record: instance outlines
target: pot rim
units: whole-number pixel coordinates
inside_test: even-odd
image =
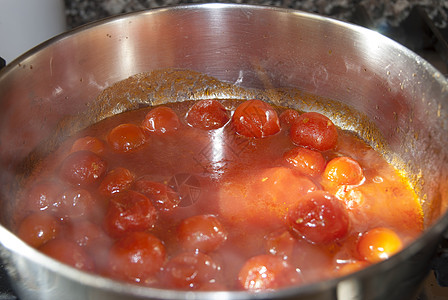
[[[79,270],[66,265],[43,254],[25,243],[0,223],[0,244],[13,253],[27,259],[78,283],[130,296],[145,297],[152,296],[158,299],[210,299],[213,294],[213,298],[224,299],[268,299],[293,295],[299,296],[314,293],[319,290],[336,287],[343,282],[359,277],[365,277],[380,270],[386,270],[391,268],[401,261],[407,260],[422,249],[428,241],[440,237],[448,227],[448,214],[446,211],[438,220],[421,234],[418,238],[397,254],[386,260],[345,276],[325,280],[300,286],[284,288],[275,291],[256,294],[242,291],[183,291],[162,289],[140,286],[111,279]],[[298,16],[315,19],[367,34],[376,34],[382,39],[389,40],[389,43],[407,55],[421,63],[434,80],[438,81],[440,85],[448,87],[448,80],[436,69],[422,58],[402,45],[379,33],[363,27],[316,14],[293,9],[259,5],[227,3],[206,3],[204,4],[188,4],[142,10],[109,17],[83,25],[60,34],[34,47],[7,64],[0,72],[0,81],[19,65],[31,57],[38,54],[41,50],[53,44],[62,42],[72,36],[95,27],[101,26],[131,18],[142,17],[148,15],[161,13],[167,10],[199,10],[207,8],[219,9],[223,8],[234,9],[245,8],[255,10],[269,10],[284,13],[292,13]]]

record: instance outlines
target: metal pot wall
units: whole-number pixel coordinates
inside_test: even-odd
[[[409,299],[414,295],[428,271],[430,260],[448,223],[448,217],[445,212],[448,201],[447,171],[448,159],[448,82],[441,74],[415,54],[375,32],[319,16],[285,9],[227,4],[207,4],[159,9],[126,15],[91,24],[59,36],[31,50],[8,65],[0,73],[0,146],[1,222],[0,231],[1,257],[6,263],[13,285],[21,299],[134,299],[345,299]],[[80,116],[103,89],[134,74],[164,68],[179,68],[197,71],[246,88],[295,88],[342,102],[365,115],[381,134],[382,142],[373,139],[368,128],[359,132],[375,147],[381,148],[387,159],[408,173],[422,201],[425,215],[426,232],[416,241],[388,260],[348,276],[304,286],[268,293],[250,294],[242,292],[178,292],[133,286],[75,270],[45,256],[25,244],[10,232],[10,217],[14,204],[14,192],[19,185],[17,173],[23,174],[33,150],[56,132],[67,117]],[[332,116],[338,125],[350,129],[352,125],[345,123],[335,111]],[[296,107],[298,101],[292,98],[289,106]]]

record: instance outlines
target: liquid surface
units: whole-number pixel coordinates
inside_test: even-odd
[[[301,111],[287,118],[284,108],[269,106],[278,118],[278,129],[275,122],[267,126],[271,112],[255,117],[249,112],[249,130],[241,131],[237,124],[246,114],[235,117],[235,110],[246,101],[220,100],[224,110],[216,106],[193,113],[189,111],[195,102],[189,101],[163,105],[175,113],[163,112],[143,127],[144,120],[155,106],[123,113],[99,122],[66,141],[54,154],[47,158],[24,190],[16,214],[18,235],[30,244],[47,254],[82,270],[142,285],[183,290],[239,290],[260,291],[305,284],[350,273],[387,258],[403,248],[422,232],[423,217],[416,196],[403,177],[376,152],[352,133],[338,129],[335,144],[297,142],[290,132],[301,130],[295,125]],[[199,118],[210,111],[213,115],[206,120]],[[305,162],[298,162],[298,150]],[[348,162],[334,159],[349,158]]]

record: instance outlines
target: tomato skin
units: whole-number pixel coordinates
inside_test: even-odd
[[[168,185],[150,180],[144,177],[137,179],[134,184],[133,189],[143,194],[150,199],[159,211],[166,212],[170,212],[177,208],[181,200],[180,195],[168,186]]]
[[[283,156],[283,158],[287,163],[290,167],[304,175],[315,177],[321,174],[325,170],[326,160],[320,152],[308,149],[301,147],[296,147],[286,152]]]
[[[109,197],[118,192],[128,190],[132,185],[134,179],[134,175],[128,169],[121,167],[112,170],[107,173],[104,178],[101,182],[98,189],[101,195]]]
[[[280,123],[279,118],[275,110],[268,103],[255,99],[253,100],[248,100],[239,105],[232,116],[232,121],[237,133],[244,136],[252,138],[263,138],[278,133],[280,130]]]
[[[26,217],[20,224],[18,231],[18,235],[21,239],[32,247],[37,248],[41,246],[47,242],[57,237],[60,231],[60,225],[57,219],[50,214],[45,212],[35,212]]]
[[[363,171],[359,163],[355,160],[349,157],[343,156],[334,158],[328,162],[323,175],[325,179],[338,185],[355,185],[359,184],[363,181],[364,177]]]
[[[104,228],[109,235],[116,238],[121,237],[127,233],[127,232],[147,230],[153,227],[157,220],[157,211],[149,199],[145,195],[130,190],[118,193],[111,198],[107,212],[104,221]]]
[[[84,187],[88,187],[97,184],[105,173],[107,169],[107,162],[97,155],[92,152],[88,151],[79,151],[71,154],[65,158],[61,165],[60,172],[61,177],[70,183],[76,186]]]
[[[197,289],[215,280],[219,276],[220,268],[212,258],[206,254],[199,252],[183,252],[172,258],[168,261],[164,268],[163,277],[164,281],[169,287],[173,287],[179,289]]]
[[[111,130],[108,135],[107,138],[108,143],[113,150],[120,153],[126,153],[136,151],[140,149],[146,142],[146,137],[143,129],[135,124],[120,124]]]
[[[36,211],[43,211],[47,210],[52,211],[56,210],[60,205],[61,200],[60,198],[60,194],[63,190],[64,186],[61,182],[54,180],[45,179],[34,184],[30,186],[26,193],[26,207],[24,207],[25,210]]]
[[[181,124],[179,119],[177,115],[171,108],[167,107],[160,106],[155,108],[148,112],[142,122],[141,127],[150,132],[159,135],[170,134],[178,130]]]
[[[95,137],[90,136],[86,136],[84,137],[78,138],[73,144],[71,150],[71,152],[76,152],[84,150],[90,151],[98,155],[104,152],[105,146],[103,142],[99,139]]]
[[[370,230],[362,234],[358,241],[357,248],[359,255],[365,260],[371,263],[375,263],[379,262],[388,258],[399,251],[403,248],[403,244],[399,236],[392,230],[388,228],[383,227],[379,227]]]
[[[92,260],[84,250],[84,249],[73,242],[62,238],[58,238],[50,241],[46,243],[41,247],[39,249],[41,252],[61,262],[81,270],[90,272],[96,269]]]
[[[290,128],[292,124],[296,121],[300,115],[301,114],[297,111],[292,109],[287,109],[280,114],[280,123],[288,128]]]
[[[229,114],[224,106],[219,102],[215,100],[211,99],[207,99],[198,101],[190,108],[186,115],[186,120],[189,125],[195,128],[206,130],[212,130],[220,128],[224,126],[230,119]]]
[[[315,244],[326,244],[342,238],[347,235],[349,227],[349,215],[343,203],[330,193],[322,191],[317,191],[306,194],[295,207],[290,210],[287,216],[287,222],[293,232],[304,238],[308,241]]]
[[[177,232],[178,241],[183,249],[188,250],[197,250],[205,253],[213,251],[220,247],[227,239],[227,233],[219,220],[214,215],[197,215],[183,220],[178,227]]]
[[[336,147],[338,139],[338,132],[336,127],[330,119],[320,113],[314,112],[308,112],[300,115],[292,125],[290,131],[290,137],[292,142],[296,145],[319,151],[324,151],[333,149]]]
[[[95,200],[88,190],[82,189],[71,188],[64,191],[61,196],[61,203],[56,212],[55,213],[59,218],[64,219],[72,219],[88,217],[92,215],[95,209]]]
[[[111,248],[109,254],[109,268],[112,276],[119,279],[139,283],[146,283],[154,279],[152,279],[160,270],[165,262],[166,256],[165,246],[163,244],[158,238],[151,234],[146,232],[132,232],[115,242]]]
[[[278,289],[284,287],[295,285],[301,282],[301,278],[294,268],[279,256],[271,255],[260,255],[251,258],[245,263],[239,272],[238,277],[238,282],[243,289],[248,291],[255,292]]]

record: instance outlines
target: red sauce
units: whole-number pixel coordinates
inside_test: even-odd
[[[417,197],[405,179],[375,151],[352,133],[339,129],[326,117],[318,113],[303,113],[272,106],[259,100],[210,100],[169,104],[122,113],[92,126],[66,141],[57,151],[45,160],[40,171],[28,183],[22,194],[16,214],[18,219],[17,234],[32,246],[76,268],[117,279],[153,287],[195,290],[271,290],[293,285],[300,285],[346,274],[388,258],[408,244],[422,232],[423,218]]]

